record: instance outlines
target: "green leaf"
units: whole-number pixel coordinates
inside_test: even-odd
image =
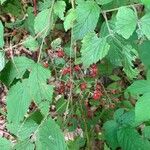
[[[87,0],[89,1],[85,1],[79,4],[76,9],[77,17],[76,22],[77,20],[77,22],[74,27],[73,30],[73,37],[75,40],[82,39],[87,33],[92,32],[93,32],[97,24],[99,18],[100,10],[99,6],[92,0]]]
[[[43,101],[41,102],[40,102],[38,106],[41,111],[41,113],[44,115],[42,116],[46,116],[49,112],[50,105],[51,101]]]
[[[148,121],[150,120],[150,114],[149,116],[150,112],[150,108],[149,110],[150,102],[150,93],[146,93],[148,94],[145,94],[141,97],[139,98],[136,104],[135,109],[135,118],[137,122],[141,122]]]
[[[116,18],[117,18],[116,25],[116,29],[115,29],[117,33],[121,35],[126,39],[127,39],[132,35],[136,28],[137,20],[137,18],[134,11],[131,9],[126,7],[123,7],[119,8]]]
[[[35,64],[32,69],[30,75],[28,79],[30,84],[30,91],[32,94],[32,100],[33,100],[38,104],[43,100],[47,100],[51,102],[52,101],[53,87],[49,85],[47,85],[47,80],[51,75],[51,74],[50,70],[47,69],[42,67],[40,64]]]
[[[40,127],[38,132],[36,136],[37,141],[36,142],[37,150],[47,149],[50,150],[66,150],[66,146],[64,138],[64,134],[63,136],[62,132],[57,124],[51,119],[49,119],[45,121],[44,122]]]
[[[50,0],[46,0],[42,1],[39,1],[38,4],[38,10],[41,11],[45,9],[50,8],[52,4],[52,1]]]
[[[35,111],[28,116],[23,122],[19,123],[7,123],[7,130],[11,133],[15,135],[18,139],[19,141],[23,141],[30,137],[31,137],[31,134],[32,136],[34,132],[38,129],[39,125],[41,122],[43,118],[43,117],[39,110],[38,110],[36,111]]]
[[[98,38],[96,34],[95,33],[91,33],[86,36],[85,37],[82,42],[81,55],[83,57],[81,57],[83,64],[85,67],[89,67],[92,64],[97,62],[106,56],[109,50],[109,46],[110,47],[108,43],[106,42],[106,38]]]
[[[5,66],[5,59],[4,52],[1,52],[0,50],[0,71],[2,71]]]
[[[50,24],[53,24],[49,22],[53,20],[51,19],[50,21],[50,13],[49,15],[50,11],[49,9],[46,9],[44,10],[39,13],[38,14],[35,19],[34,22],[34,27],[36,35],[37,33],[41,33],[39,34],[42,35],[42,38],[44,35],[44,38],[47,34],[48,33]]]
[[[96,0],[97,3],[101,5],[104,5],[109,3],[113,1],[114,0]]]
[[[61,47],[62,39],[60,38],[58,38],[54,40],[51,42],[51,45],[52,49],[56,50],[56,49]]]
[[[140,21],[141,25],[141,29],[144,35],[150,40],[150,13],[148,13],[142,17]]]
[[[136,77],[138,74],[138,70],[135,68],[134,70],[134,65],[133,63],[138,56],[138,54],[136,50],[130,45],[129,41],[126,40],[121,36],[115,33],[113,35],[108,37],[107,40],[108,44],[110,45],[110,49],[108,53],[107,58],[112,64],[118,67],[119,66],[123,66],[123,69],[126,74],[129,78],[130,79],[136,78]],[[108,35],[109,33],[106,24],[103,24],[101,31],[102,38]],[[109,21],[110,29],[113,30],[114,30],[114,22],[113,19],[110,23]]]
[[[23,44],[26,48],[29,48],[29,50],[34,51],[36,51],[37,50],[39,46],[37,41],[31,36],[30,36],[27,38],[26,39]]]
[[[142,3],[148,6],[149,4],[150,6],[150,0],[141,0]]]
[[[145,126],[143,132],[144,137],[148,139],[150,139],[150,126]]]
[[[31,102],[31,96],[32,92],[31,94],[29,90],[28,82],[27,80],[23,80],[23,83],[19,82],[13,86],[12,86],[8,92],[7,99],[6,98],[7,102],[7,118],[10,124],[11,122],[14,123],[20,123],[24,118],[24,116],[27,112],[29,106]],[[14,116],[15,114],[15,118]]]
[[[104,127],[103,127],[105,131],[104,134],[105,132],[105,138],[107,142],[113,150],[114,150],[118,147],[119,147],[117,139],[117,136],[118,124],[113,120],[109,121],[107,121],[104,125]]]
[[[137,80],[139,81],[135,81],[132,85],[127,88],[128,93],[129,91],[134,97],[134,95],[138,95],[143,94],[150,93],[149,88],[150,90],[150,81],[148,80]]]
[[[3,48],[4,44],[4,28],[2,22],[0,20],[0,48]]]
[[[0,75],[0,80],[4,82],[6,85],[10,85],[13,81],[16,77],[16,79],[22,78],[24,74],[26,71],[27,70],[32,68],[33,64],[35,64],[34,61],[23,56],[19,56],[21,57],[14,57],[13,62],[12,60],[8,62],[3,70]]]
[[[136,127],[137,125],[137,123],[135,121],[135,111],[133,110],[130,111],[123,114],[119,117],[118,117],[117,121],[120,125],[125,126],[129,126]]]
[[[15,0],[10,0],[6,3],[5,4],[3,7],[3,11],[6,13],[9,13],[14,16],[17,17],[21,17],[23,14],[22,7],[22,3],[19,2],[21,1]]]
[[[10,150],[12,146],[11,142],[4,138],[0,137],[0,147],[4,150]]]
[[[126,74],[130,80],[131,79],[136,78],[136,77],[138,74],[139,73],[137,69],[135,68],[134,70],[134,65],[133,63],[137,57],[138,55],[136,50],[131,47],[133,46],[129,45],[124,46],[122,47],[123,51],[122,53],[123,57],[123,64],[124,68],[123,69]]]
[[[2,6],[2,4],[7,0],[0,0]]]
[[[149,49],[150,45],[150,41],[146,41],[140,45],[139,48],[139,54],[140,58],[146,67],[150,68],[150,60],[149,62],[150,54]]]
[[[63,1],[57,1],[54,5],[54,13],[62,20],[64,20],[64,14],[66,7],[66,3]]]
[[[30,137],[34,131],[38,128],[38,124],[33,120],[29,118],[27,118],[23,123],[17,124],[12,123],[8,124],[7,125],[7,129],[12,133],[17,136],[20,141],[26,140],[25,139]]]
[[[76,11],[74,9],[70,9],[67,14],[64,20],[64,27],[65,31],[67,31],[74,26],[73,25],[73,24],[76,18],[77,18],[76,15]]]
[[[121,146],[122,150],[146,150],[150,149],[150,145],[149,141],[148,141],[144,139],[142,139],[142,138],[135,129],[128,127],[124,128],[122,128],[118,131],[117,135],[119,144],[120,144],[120,148]]]
[[[33,13],[33,8],[32,7],[28,7],[27,12],[28,17],[25,19],[24,24],[24,28],[28,31],[29,31],[32,36],[34,36],[35,35],[34,30],[34,21],[32,21],[36,18],[35,17]]]
[[[18,150],[35,150],[35,145],[32,143],[27,139],[28,140],[21,141],[15,145],[14,145],[13,149]]]

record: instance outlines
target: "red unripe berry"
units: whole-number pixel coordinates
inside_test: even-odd
[[[75,72],[79,72],[80,71],[80,67],[81,66],[78,65],[74,66],[74,70]]]
[[[65,55],[63,50],[61,49],[60,48],[57,52],[57,56],[61,58],[65,56],[63,55]]]
[[[47,62],[43,62],[43,66],[46,68],[50,67],[49,66],[48,62],[46,61]]]
[[[96,65],[97,64],[93,64],[90,68],[90,76],[92,77],[96,77],[98,73],[98,69]]]
[[[111,90],[112,95],[113,94],[116,94],[117,92],[117,91],[113,89],[114,90]]]
[[[62,70],[62,75],[66,75],[71,73],[71,68],[69,67],[65,68]]]
[[[98,67],[96,66],[98,65],[94,64],[90,66],[92,67],[90,68],[96,69]]]
[[[93,99],[95,100],[99,100],[100,99],[102,95],[101,91],[95,90],[93,94]]]
[[[80,84],[80,88],[82,91],[86,89],[87,88],[87,84],[84,82]]]

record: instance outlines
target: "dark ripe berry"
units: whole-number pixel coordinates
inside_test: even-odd
[[[64,57],[65,54],[63,50],[61,49],[60,48],[57,52],[57,56],[60,58]]]
[[[5,54],[5,55],[8,59],[12,57],[14,53],[13,52],[12,50],[7,50]]]
[[[107,104],[106,103],[104,100],[102,100],[100,105],[103,107]]]
[[[111,100],[113,100],[113,102],[118,103],[120,101],[119,98],[115,98]]]
[[[80,67],[81,66],[78,65],[74,66],[74,70],[75,72],[79,72],[80,71]]]
[[[98,83],[96,86],[96,90],[97,90],[101,91],[101,87]]]
[[[60,82],[59,85],[56,90],[59,94],[64,94],[65,92],[65,83],[64,82]]]
[[[73,83],[70,81],[68,81],[65,86],[66,86],[66,88],[70,89],[72,87]]]
[[[100,99],[102,95],[101,91],[95,90],[93,94],[93,99],[95,100],[99,100]]]
[[[15,36],[17,34],[17,30],[15,30],[17,29],[13,30],[12,35],[13,36]]]
[[[43,66],[46,68],[50,67],[49,66],[48,61],[44,61],[46,62],[43,62]]]
[[[80,88],[82,91],[86,89],[87,88],[87,84],[84,82],[80,84]]]
[[[71,68],[69,67],[65,68],[62,70],[62,75],[66,75],[71,73]]]
[[[115,108],[115,104],[113,103],[112,102],[109,106],[110,109],[114,109]]]
[[[87,110],[87,118],[91,118],[93,115],[93,114],[90,108]]]

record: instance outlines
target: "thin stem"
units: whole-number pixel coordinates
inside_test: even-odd
[[[43,38],[42,41],[40,48],[38,57],[38,61],[37,62],[39,63],[41,56],[43,46],[45,37],[49,29],[49,27],[48,29],[49,25],[46,29],[47,29]],[[52,25],[50,22],[51,22],[51,21],[53,10],[55,2],[55,0],[53,0],[51,5],[50,14],[49,12],[49,17],[50,29]]]
[[[117,10],[121,7],[116,7],[118,8],[115,8],[107,10],[103,10],[102,13],[106,13],[114,11],[119,11]],[[131,7],[136,6],[134,7],[139,6],[144,5],[141,3],[137,3],[139,4],[134,4],[123,6],[126,7]]]
[[[80,108],[81,112],[84,125],[85,129],[85,134],[87,142],[87,148],[90,150],[91,148],[90,140],[88,130],[88,128],[85,115],[84,114],[85,111],[83,110],[82,103],[82,97],[83,99],[82,93],[80,93],[81,97],[81,99],[79,99]]]
[[[69,94],[68,100],[65,113],[64,119],[65,121],[69,110],[69,105],[71,101],[72,103],[72,97],[73,85],[71,81],[71,84]],[[70,70],[72,67],[72,62],[71,64],[72,60],[71,56],[74,44],[73,41],[72,36],[73,38],[73,30],[71,30],[71,38],[70,51],[70,56],[69,60],[70,66]],[[71,4],[73,9],[75,9],[75,7],[74,0],[71,0]],[[70,72],[70,81],[74,80],[71,78],[73,78],[72,75],[72,69]]]
[[[40,37],[43,32],[47,29],[47,27],[45,28],[34,37],[34,41],[35,40],[39,37]],[[27,41],[23,41],[13,46],[11,46],[12,49],[22,45]],[[6,48],[6,49],[3,50],[6,51],[10,50],[10,48]]]
[[[37,13],[37,1],[35,0],[33,0],[34,10],[34,14],[36,17]]]
[[[107,17],[106,12],[102,13],[104,17],[108,30],[110,35],[112,35],[112,30],[110,28]]]

